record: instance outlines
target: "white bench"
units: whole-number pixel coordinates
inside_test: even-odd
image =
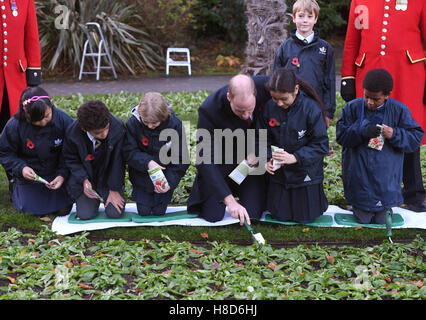
[[[169,73],[169,68],[172,66],[176,66],[187,67],[189,76],[191,76],[191,67],[190,52],[188,48],[169,48],[167,49],[166,62],[166,74],[168,77]],[[186,60],[182,60],[176,61],[171,58],[171,53],[185,53],[186,55]]]

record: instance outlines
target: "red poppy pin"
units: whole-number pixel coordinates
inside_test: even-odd
[[[26,144],[27,148],[32,149],[35,147],[33,142],[29,139],[25,140],[28,142]]]
[[[269,123],[269,124],[271,127],[280,126],[280,123],[274,118],[270,118]]]
[[[87,155],[85,160],[87,161],[91,161],[95,159],[95,157],[91,154],[89,154]]]
[[[299,61],[297,57],[296,57],[292,59],[292,63],[293,65],[298,67],[299,69],[300,65]]]
[[[143,137],[142,139],[142,143],[144,146],[148,146],[149,141],[147,137]]]

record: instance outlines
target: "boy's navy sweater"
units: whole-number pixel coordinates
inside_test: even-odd
[[[132,108],[132,115],[126,123],[126,137],[123,149],[124,156],[128,166],[129,174],[129,178],[134,188],[140,188],[145,191],[153,193],[154,187],[148,173],[148,163],[152,160],[167,169],[163,171],[172,190],[176,188],[189,166],[189,158],[188,151],[181,120],[171,111],[169,119],[160,124],[156,129],[149,129],[141,120],[136,108]],[[160,159],[160,149],[164,147],[170,150],[178,150],[179,163],[172,163],[164,164]],[[179,138],[179,145],[174,146],[171,142],[171,137],[169,136],[167,141],[159,141],[160,133],[165,129],[173,129]]]
[[[306,44],[296,36],[296,32],[293,31],[290,38],[284,41],[277,51],[274,62],[274,70],[278,68],[283,67],[293,70],[297,76],[309,83],[323,100],[326,110],[326,114],[331,120],[335,114],[336,104],[335,60],[333,47],[327,42],[319,37],[319,32],[314,29],[314,38],[311,43]],[[297,58],[298,66],[294,59]]]
[[[94,171],[92,167],[92,163],[94,156],[94,152],[92,144],[86,133],[81,128],[78,120],[74,121],[68,128],[63,149],[63,153],[66,165],[70,171],[70,177],[67,184],[67,190],[70,196],[75,200],[83,193],[83,180],[88,179],[92,184],[96,179],[97,185],[93,186],[102,197],[106,199],[110,190],[119,192],[123,192],[124,188],[125,165],[122,153],[122,146],[125,134],[125,128],[123,122],[110,114],[110,125],[108,135],[104,142],[107,144],[105,155],[97,171],[99,176],[94,177]]]
[[[342,157],[342,173],[345,196],[348,202],[357,208],[368,211],[379,211],[401,205],[403,201],[401,189],[404,153],[410,153],[419,148],[424,132],[420,126],[413,118],[407,106],[396,100],[388,98],[384,105],[374,111],[370,111],[364,104],[364,99],[360,98],[351,101],[344,107],[336,126],[336,138],[338,143],[343,146]],[[393,128],[393,137],[386,140],[381,151],[368,147],[367,127],[372,124],[384,124]]]

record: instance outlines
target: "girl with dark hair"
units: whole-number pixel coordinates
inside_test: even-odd
[[[59,215],[65,215],[69,213],[72,207],[72,202],[63,186],[64,182],[67,178],[69,173],[64,164],[62,157],[62,144],[66,129],[72,122],[71,117],[53,105],[50,100],[48,93],[40,87],[28,87],[22,93],[18,112],[8,121],[0,137],[0,161],[6,172],[10,181],[11,200],[18,210],[38,215],[53,213]]]
[[[282,221],[295,221],[301,223],[309,223],[322,214],[327,210],[328,204],[323,188],[323,158],[329,151],[328,138],[324,117],[324,110],[321,100],[310,85],[295,77],[293,71],[284,68],[280,68],[275,70],[265,85],[270,92],[272,99],[264,106],[262,114],[258,122],[258,128],[268,130],[268,160],[265,165],[266,170],[270,174],[267,195],[267,209],[275,219]],[[271,146],[280,148],[272,153]]]

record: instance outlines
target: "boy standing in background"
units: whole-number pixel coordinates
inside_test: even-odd
[[[293,6],[293,21],[296,25],[296,30],[291,33],[291,37],[282,43],[277,52],[275,57],[273,70],[282,67],[293,70],[297,77],[301,78],[313,86],[316,91],[323,101],[326,109],[326,125],[329,126],[329,122],[333,118],[336,106],[335,95],[336,97],[335,70],[335,64],[334,51],[331,45],[327,42],[319,37],[319,30],[313,30],[318,18],[320,9],[318,3],[314,0],[297,0]]]

